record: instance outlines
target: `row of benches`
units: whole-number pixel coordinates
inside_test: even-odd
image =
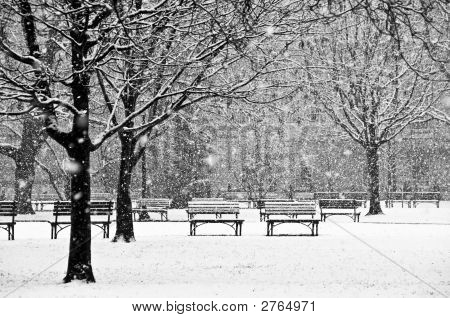
[[[311,235],[317,236],[319,221],[326,221],[326,218],[332,215],[343,215],[348,216],[354,220],[354,222],[359,222],[360,213],[356,210],[361,204],[354,200],[339,199],[337,200],[319,200],[320,220],[315,218],[317,211],[315,201],[289,201],[280,199],[276,200],[271,200],[267,199],[258,201],[260,212],[260,221],[267,221],[267,236],[273,235],[273,230],[276,226],[287,223],[297,223],[307,226],[311,231]],[[188,217],[190,224],[190,235],[196,235],[196,229],[204,224],[213,223],[222,223],[233,228],[236,235],[241,235],[242,231],[242,224],[244,220],[238,219],[239,211],[239,203],[226,201],[192,201],[188,203]],[[199,214],[202,215],[212,215],[216,218],[204,218],[198,219],[194,217]],[[224,219],[221,215],[231,215],[235,215],[235,219]],[[278,218],[271,218],[276,215]],[[334,211],[339,209],[339,212]],[[279,218],[281,216],[286,218]]]
[[[416,207],[420,203],[434,203],[438,207],[441,200],[441,194],[438,192],[389,192],[385,194],[386,202],[386,207],[393,207],[393,203],[397,202],[401,202],[403,208],[403,204],[408,204],[408,207]],[[365,207],[369,198],[368,194],[365,192],[304,192],[293,194],[291,200],[299,200],[297,201],[308,200],[339,199],[351,199],[355,200]],[[235,192],[227,192],[223,194],[226,199],[232,201],[236,201],[249,203],[249,206],[256,206],[258,201],[275,199],[279,200],[281,196],[276,193],[266,193],[263,198],[256,198],[249,196],[248,192],[240,191]]]
[[[394,203],[397,202],[401,203],[402,209],[406,204],[410,209],[412,205],[415,209],[419,203],[434,203],[439,209],[439,204],[441,200],[441,192],[419,192],[421,193],[415,192],[391,192],[387,194],[386,202],[385,200],[386,207],[393,207]]]
[[[273,227],[285,223],[300,223],[309,227],[313,235],[318,235],[318,225],[319,219],[315,219],[316,211],[315,201],[296,202],[286,201],[261,201],[260,206],[260,219],[267,222],[267,235],[273,235]],[[189,201],[187,213],[190,226],[190,235],[196,235],[196,229],[200,226],[209,223],[222,223],[234,229],[235,235],[241,235],[244,220],[238,219],[240,211],[238,202],[231,202],[211,199],[203,201]],[[359,222],[359,213],[355,209],[360,205],[354,200],[320,200],[319,204],[321,221],[325,221],[329,215],[346,215]],[[90,206],[91,224],[102,229],[104,238],[109,238],[109,227],[114,204],[110,201],[93,201]],[[71,213],[71,203],[67,201],[56,201],[54,205],[54,221],[49,221],[51,228],[51,239],[57,239],[58,233],[71,225],[70,217]],[[11,201],[2,201],[0,205],[0,215],[5,216],[10,216],[11,220],[0,223],[8,233],[8,239],[14,240],[15,210],[15,203]],[[166,199],[159,199],[156,203],[161,206],[141,206],[135,210],[136,213],[151,212],[164,213],[167,221],[167,209],[171,202]],[[195,215],[212,215],[216,218],[196,218]],[[331,209],[348,210],[339,212],[328,212],[324,209]],[[222,215],[234,215],[235,219],[223,219]],[[288,219],[274,219],[269,216],[284,216]],[[147,205],[152,201],[144,201]],[[99,215],[105,218],[98,219]]]
[[[109,238],[109,229],[111,222],[111,218],[113,211],[113,201],[92,201],[90,206],[91,224],[100,228],[103,232],[103,238]],[[48,221],[51,227],[51,239],[57,239],[58,233],[71,225],[71,221],[70,219],[72,207],[70,201],[58,201],[53,202],[54,208],[53,212],[54,220],[52,221]],[[0,201],[0,228],[6,230],[8,233],[8,240],[14,240],[14,227],[16,224],[15,215],[16,217],[16,203],[13,201]]]

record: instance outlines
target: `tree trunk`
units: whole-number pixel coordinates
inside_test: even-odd
[[[141,185],[142,189],[141,190],[141,194],[142,198],[146,198],[148,197],[148,193],[147,188],[148,188],[147,181],[147,167],[146,163],[147,159],[147,155],[146,157],[147,151],[145,150],[143,150],[141,161],[141,174],[142,180]]]
[[[90,210],[90,176],[89,172],[90,162],[90,151],[85,139],[80,136],[74,140],[69,146],[68,152],[70,159],[71,185],[71,201],[72,205],[71,220],[71,228],[68,267],[66,276],[63,281],[66,283],[74,279],[83,280],[87,282],[96,282],[92,271],[91,256],[91,233]]]
[[[41,132],[42,124],[40,120],[27,115],[23,125],[23,132],[20,147],[17,152],[15,160],[16,167],[15,174],[15,194],[14,199],[17,205],[17,212],[20,214],[34,214],[31,203],[32,189],[35,177],[35,159],[40,148],[42,135]]]
[[[90,174],[90,158],[91,142],[89,136],[89,116],[90,74],[86,71],[84,62],[89,48],[87,44],[88,36],[83,26],[86,17],[84,13],[79,13],[74,16],[74,22],[70,34],[72,38],[71,49],[72,80],[71,91],[74,105],[79,113],[74,115],[71,132],[66,137],[65,147],[71,161],[70,171],[71,175],[71,202],[72,206],[71,217],[71,231],[69,256],[67,273],[64,279],[65,284],[73,279],[84,280],[88,282],[95,282],[91,261],[91,229],[90,206],[91,185]],[[81,1],[73,1],[72,6],[76,9],[81,6]]]
[[[133,224],[132,213],[132,208],[130,194],[131,179],[134,166],[134,143],[130,137],[125,134],[120,135],[121,145],[121,156],[119,176],[117,196],[117,205],[116,209],[117,213],[116,228],[116,233],[113,242],[117,242],[121,241],[126,242],[131,242],[135,241]]]
[[[368,170],[369,184],[370,206],[369,213],[368,211],[367,215],[374,215],[383,214],[381,207],[380,201],[379,180],[379,156],[378,151],[379,147],[376,145],[369,145],[366,149],[367,162]]]

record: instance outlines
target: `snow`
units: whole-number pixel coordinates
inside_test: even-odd
[[[93,226],[92,262],[97,283],[88,285],[79,282],[62,284],[67,262],[69,229],[62,231],[57,240],[50,240],[50,224],[41,222],[19,222],[16,227],[16,241],[7,241],[5,232],[0,232],[0,295],[14,297],[296,297],[300,296],[317,297],[441,297],[450,293],[450,202],[442,202],[439,209],[431,204],[419,204],[418,208],[401,208],[398,204],[392,209],[384,209],[385,215],[367,217],[362,214],[360,223],[356,223],[344,216],[334,216],[319,224],[319,237],[301,236],[265,237],[265,222],[259,222],[258,210],[242,208],[241,217],[245,219],[242,237],[226,236],[188,236],[189,225],[185,222],[149,222],[135,223],[136,243],[113,243],[103,238],[99,229]],[[220,224],[209,224],[198,229],[198,234],[232,234],[232,229]],[[274,229],[280,233],[308,233],[308,229],[295,224],[286,224]],[[42,212],[32,216],[19,216],[18,220],[48,220],[52,218],[51,213]],[[169,210],[169,219],[177,221],[185,220],[187,214],[182,210]]]

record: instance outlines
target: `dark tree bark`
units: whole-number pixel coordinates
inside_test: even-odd
[[[378,152],[379,148],[377,145],[368,145],[366,148],[366,152],[368,172],[369,182],[368,180],[370,199],[370,207],[369,211],[366,215],[372,215],[383,214],[381,207],[380,201],[379,180],[379,156]]]
[[[71,189],[71,202],[72,202],[70,248],[67,272],[63,282],[67,283],[75,279],[95,282],[91,261],[91,234],[90,211],[90,160],[91,142],[89,138],[89,89],[90,75],[85,69],[84,61],[89,47],[87,31],[84,27],[87,17],[83,11],[73,16],[74,20],[70,34],[73,40],[71,44],[72,58],[71,62],[73,71],[71,88],[74,106],[80,113],[74,116],[71,132],[59,142],[65,147],[72,164]],[[75,9],[81,6],[81,1],[72,0],[72,5]]]
[[[141,163],[141,173],[142,177],[141,188],[142,186],[141,194],[142,198],[147,198],[148,196],[148,190],[147,179],[148,181],[147,174],[147,160],[146,149],[144,149],[142,154]]]
[[[31,116],[26,116],[23,126],[23,130],[20,147],[17,151],[15,158],[16,169],[15,172],[15,194],[14,199],[17,205],[17,212],[21,214],[34,214],[31,202],[32,190],[35,178],[35,160],[41,146],[42,138],[41,128],[43,127],[41,120],[34,118]]]
[[[118,187],[117,194],[117,218],[116,225],[117,223],[116,231],[113,242],[117,242],[121,241],[126,242],[131,242],[135,241],[133,224],[131,200],[130,195],[130,190],[132,174],[135,163],[134,148],[134,142],[131,134],[123,133],[119,134],[121,143],[121,155]]]
[[[91,229],[89,204],[90,200],[90,175],[89,171],[90,163],[90,152],[89,141],[87,137],[87,125],[76,123],[85,120],[77,118],[74,124],[74,132],[72,140],[70,140],[66,149],[70,158],[72,174],[71,177],[71,200],[72,204],[71,221],[71,228],[68,266],[66,275],[64,279],[65,283],[72,281],[73,279],[84,280],[87,282],[96,282],[92,271],[91,256]]]

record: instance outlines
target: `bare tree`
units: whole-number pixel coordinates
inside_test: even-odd
[[[309,53],[306,57],[307,74],[315,102],[322,106],[332,120],[365,149],[367,160],[370,200],[370,209],[368,214],[381,214],[379,186],[379,157],[380,147],[400,133],[408,124],[425,117],[431,106],[435,105],[448,86],[443,82],[434,82],[426,80],[401,58],[398,44],[372,25],[366,16],[349,16],[325,27],[321,30],[323,35],[315,37],[309,44]],[[432,74],[434,65],[426,53],[412,42],[407,58],[421,64],[422,73],[429,65],[428,71]]]
[[[63,281],[68,282],[74,279],[81,279],[90,282],[95,282],[91,262],[91,234],[89,209],[90,195],[90,152],[98,148],[100,144],[93,146],[89,133],[90,87],[91,68],[115,47],[115,43],[103,43],[102,39],[104,32],[111,32],[111,24],[106,25],[105,22],[113,10],[107,3],[94,3],[82,0],[41,2],[36,6],[25,0],[11,2],[2,1],[2,15],[8,12],[22,22],[23,42],[13,41],[12,37],[16,30],[5,30],[0,40],[1,59],[14,61],[16,67],[10,68],[2,66],[0,72],[0,99],[5,100],[15,99],[28,104],[24,109],[3,109],[0,114],[14,116],[27,113],[42,114],[45,119],[46,133],[66,150],[70,159],[71,181],[72,220],[69,258],[67,273]],[[47,34],[51,31],[56,33],[55,40],[61,39],[57,44],[61,49],[57,52],[63,57],[64,63],[58,68],[49,68],[43,57],[41,32]],[[57,113],[58,108],[65,110],[72,117],[72,125],[68,133],[58,126]]]
[[[130,187],[133,170],[146,149],[149,139],[163,123],[172,117],[174,113],[208,99],[229,97],[234,98],[243,98],[253,89],[249,85],[257,78],[273,71],[268,68],[282,51],[287,50],[285,45],[268,53],[261,49],[269,40],[266,28],[277,27],[283,20],[286,14],[281,1],[269,1],[253,7],[246,2],[229,3],[225,1],[199,3],[194,1],[184,1],[181,7],[177,1],[162,3],[149,13],[141,8],[142,3],[138,2],[129,5],[125,2],[119,2],[113,7],[124,25],[122,42],[131,48],[110,56],[107,63],[97,69],[97,75],[102,92],[110,113],[103,136],[105,138],[117,132],[122,145],[117,202],[117,227],[114,241],[122,241],[129,242],[134,240],[130,193]],[[250,72],[241,72],[237,69],[252,58],[257,59],[256,52],[261,58]],[[132,23],[137,18],[153,26],[144,30],[141,25]],[[127,121],[120,122],[120,118],[127,118]]]

